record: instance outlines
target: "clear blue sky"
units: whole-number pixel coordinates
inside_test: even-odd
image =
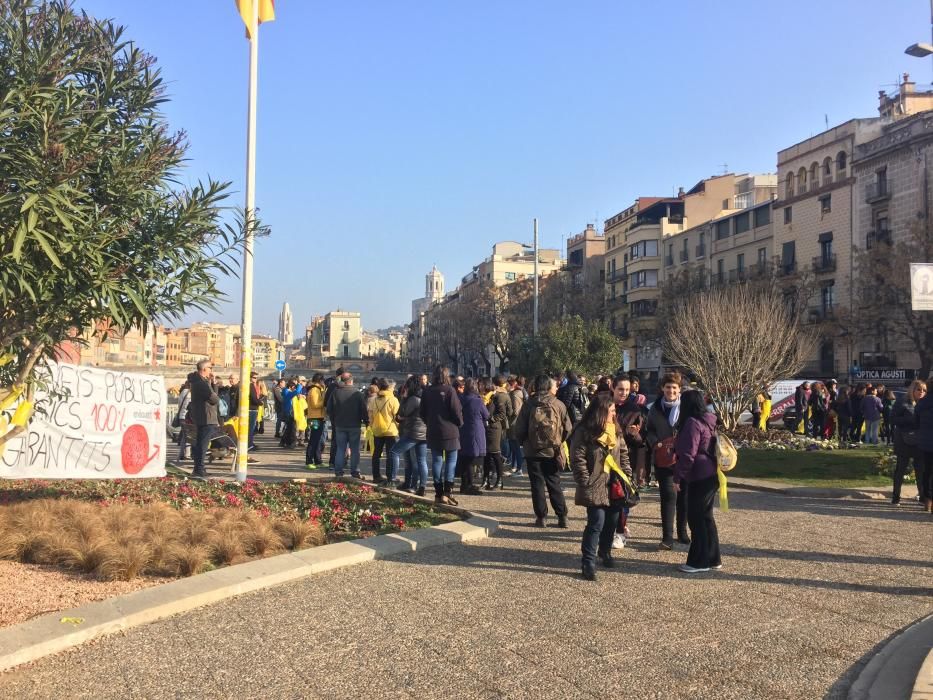
[[[920,83],[931,82],[933,63],[903,55],[910,42],[930,40],[927,0],[784,0],[780,3],[668,0],[649,3],[614,0],[339,0],[277,0],[277,20],[261,28],[257,206],[274,233],[256,251],[254,329],[273,334],[283,300],[291,304],[299,334],[312,315],[338,308],[361,311],[368,330],[410,320],[410,301],[423,293],[425,273],[436,263],[451,288],[501,240],[530,240],[532,218],[539,217],[542,246],[560,246],[567,237],[624,209],[638,195],[664,195],[720,171],[774,172],[777,151],[824,129],[853,117],[875,116],[878,89],[890,89],[905,69]],[[232,180],[241,205],[244,175],[247,44],[233,0],[78,0],[78,7],[128,26],[128,36],[158,58],[172,98],[165,111],[173,126],[188,131],[191,145],[187,177]],[[236,279],[225,283],[231,297],[218,316],[231,323],[240,321],[240,286]]]

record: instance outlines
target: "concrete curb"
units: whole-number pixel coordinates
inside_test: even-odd
[[[869,660],[854,679],[847,695],[847,700],[933,700],[933,615],[929,615],[913,623],[885,641]]]
[[[498,528],[498,520],[485,516],[478,516],[461,509],[449,509],[459,511],[468,519],[419,530],[381,535],[370,538],[327,545],[280,555],[223,568],[60,612],[51,613],[0,630],[0,672],[95,639],[240,595],[334,569],[443,545],[474,541],[492,535]]]
[[[883,491],[868,491],[855,489],[837,488],[804,487],[794,486],[777,482],[772,485],[756,480],[728,477],[729,485],[750,490],[794,496],[831,499],[850,498],[862,500],[887,500],[891,497]]]

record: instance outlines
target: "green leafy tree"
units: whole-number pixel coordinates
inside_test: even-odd
[[[601,321],[585,321],[577,316],[571,316],[545,325],[538,339],[526,337],[517,345],[511,365],[513,371],[529,375],[562,371],[570,369],[589,377],[613,373],[621,363],[621,352],[619,340]]]
[[[183,133],[172,133],[159,109],[167,99],[154,58],[125,39],[123,28],[75,11],[70,1],[6,0],[0,4],[0,337],[0,399],[22,386],[30,399],[34,390],[36,362],[52,357],[63,340],[79,341],[83,329],[101,326],[123,331],[135,326],[144,330],[152,321],[174,321],[193,309],[212,309],[222,297],[217,278],[235,272],[235,256],[246,228],[222,223],[228,184],[209,180],[187,189],[178,183],[188,144]]]

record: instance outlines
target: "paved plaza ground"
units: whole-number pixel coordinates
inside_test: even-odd
[[[932,520],[913,505],[894,508],[884,501],[821,499],[732,490],[730,513],[717,513],[723,545],[724,570],[690,577],[675,571],[686,553],[656,551],[660,533],[657,493],[652,491],[631,517],[633,537],[613,571],[600,570],[596,584],[579,578],[579,541],[584,522],[584,509],[572,507],[569,530],[533,528],[526,479],[513,479],[503,492],[461,499],[461,505],[501,519],[498,534],[475,544],[442,547],[335,571],[244,596],[101,640],[0,676],[0,696],[7,698],[594,698],[842,698],[867,653],[897,630],[933,611]],[[281,452],[264,451],[253,475],[281,471]]]

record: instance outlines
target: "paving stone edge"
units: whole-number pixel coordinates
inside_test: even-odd
[[[419,530],[381,535],[364,539],[337,543],[274,556],[227,567],[66,610],[47,614],[0,630],[0,672],[99,638],[249,592],[266,588],[334,569],[380,559],[399,554],[443,545],[474,541],[490,536],[499,528],[498,519],[455,508],[443,508],[461,515],[465,519]]]
[[[881,491],[871,491],[855,489],[825,487],[815,487],[795,486],[778,482],[773,485],[761,483],[757,480],[750,480],[728,476],[729,486],[768,493],[775,493],[794,496],[835,499],[842,498],[850,498],[862,500],[884,500],[890,497]]]

